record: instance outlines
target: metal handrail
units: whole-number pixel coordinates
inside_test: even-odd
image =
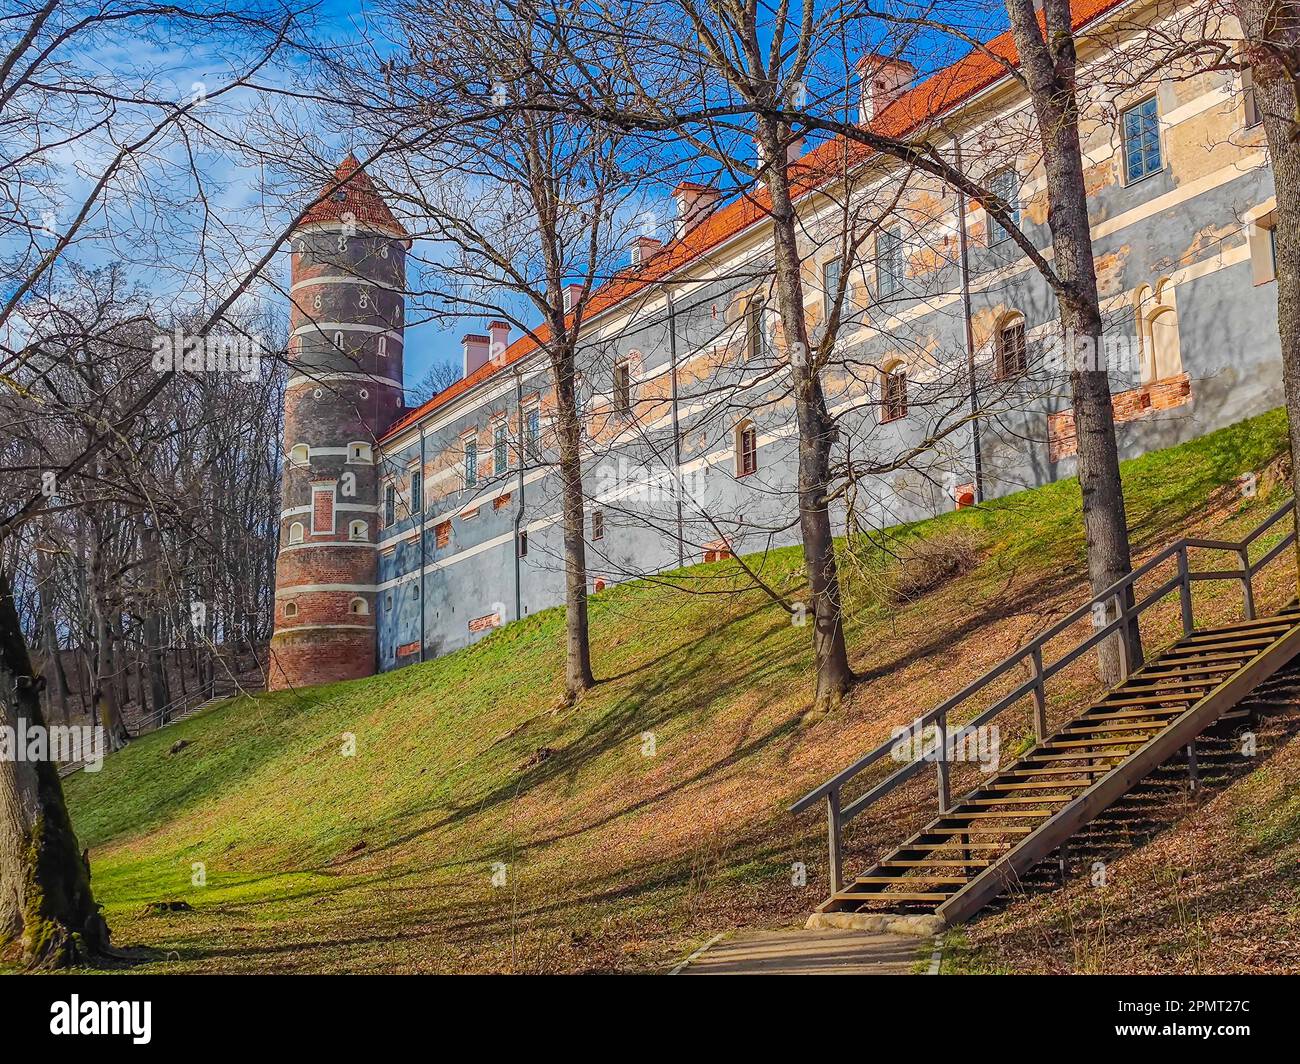
[[[1282,518],[1295,512],[1295,499],[1282,505],[1240,541],[1233,542],[1184,536],[1057,622],[955,694],[913,721],[907,734],[921,736],[931,725],[936,729],[937,758],[925,751],[845,806],[841,802],[843,786],[891,753],[899,741],[896,736],[870,751],[788,807],[796,815],[824,799],[827,807],[832,892],[840,890],[840,846],[842,825],[911,778],[932,760],[936,768],[939,813],[950,810],[948,743],[948,716],[955,708],[1028,659],[1033,675],[959,728],[964,731],[978,727],[1029,695],[1034,695],[1034,722],[1037,741],[1047,738],[1045,683],[1088,651],[1120,631],[1131,632],[1142,614],[1175,590],[1179,591],[1184,636],[1195,630],[1191,583],[1206,580],[1234,580],[1242,582],[1244,612],[1247,620],[1255,619],[1253,577],[1296,541],[1295,527],[1253,564],[1249,559],[1249,546]],[[1053,662],[1043,664],[1044,646],[1086,616],[1094,615],[1099,605],[1115,616]],[[1237,553],[1240,564],[1238,569],[1192,572],[1188,553],[1194,549]],[[1130,592],[1136,582],[1170,559],[1177,559],[1179,571],[1140,600],[1130,604]],[[1124,679],[1140,666],[1128,661],[1128,641],[1121,640]]]

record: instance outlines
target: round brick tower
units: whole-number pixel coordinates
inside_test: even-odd
[[[378,658],[375,622],[379,493],[377,440],[402,412],[405,255],[410,239],[351,154],[337,168],[335,180],[346,182],[310,211],[292,237],[290,371],[285,400],[282,499],[270,675],[271,690],[374,675]]]

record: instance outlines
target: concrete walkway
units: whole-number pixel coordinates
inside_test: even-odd
[[[754,974],[807,975],[914,974],[918,961],[927,960],[933,948],[932,940],[927,938],[848,930],[811,930],[794,929],[775,931],[738,931],[714,941],[677,972],[683,975],[733,975]]]

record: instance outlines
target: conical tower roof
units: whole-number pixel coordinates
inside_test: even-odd
[[[300,224],[338,223],[345,220],[344,216],[349,215],[358,227],[383,230],[407,240],[409,235],[380,196],[353,153],[349,153],[335,170],[334,179],[325,187],[332,190],[328,196],[312,207]]]

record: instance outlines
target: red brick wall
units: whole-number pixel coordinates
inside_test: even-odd
[[[307,632],[278,631],[271,648],[270,675],[270,689],[277,690],[293,687],[302,687],[371,675],[376,671],[376,643],[372,632],[341,630],[315,630]]]
[[[1112,395],[1115,422],[1119,424],[1135,420],[1154,410],[1167,410],[1186,404],[1191,396],[1190,378],[1186,373]],[[1049,460],[1055,462],[1077,453],[1077,439],[1073,409],[1048,415],[1048,432]]]

